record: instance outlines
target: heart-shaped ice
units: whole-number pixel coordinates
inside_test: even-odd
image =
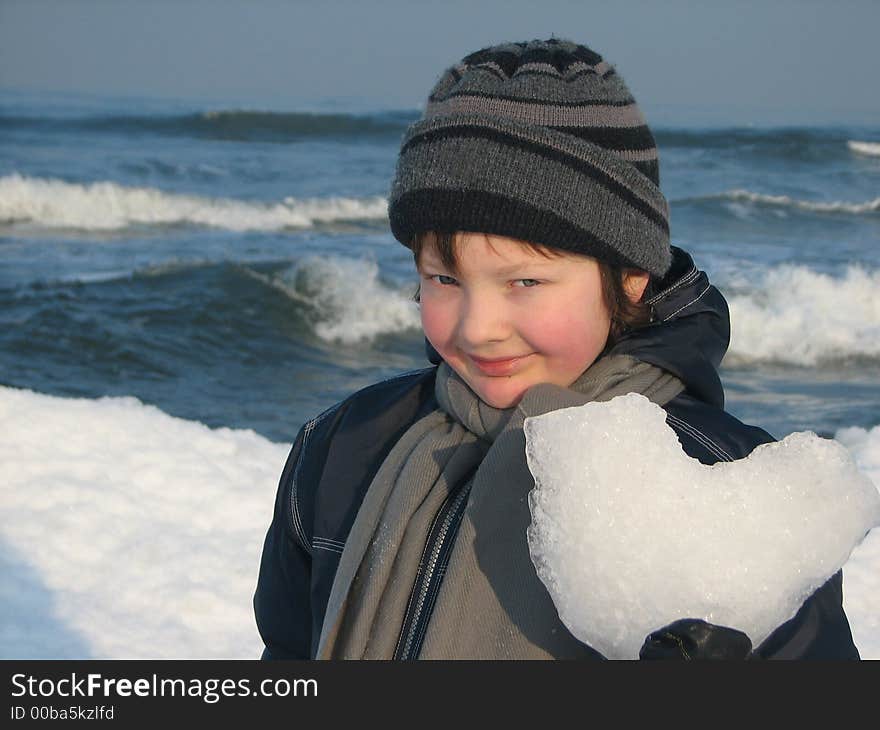
[[[526,534],[532,559],[563,621],[573,634],[609,658],[635,658],[647,634],[679,618],[696,618],[746,631],[755,647],[796,612],[806,598],[845,563],[852,550],[880,520],[880,496],[871,481],[858,470],[848,451],[840,444],[809,432],[793,433],[780,442],[759,446],[745,459],[706,467],[685,454],[662,409],[636,393],[604,403],[590,403],[529,418],[524,423],[527,462],[537,484],[528,497],[533,521]]]

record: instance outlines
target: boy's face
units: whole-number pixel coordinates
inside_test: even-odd
[[[596,259],[565,253],[548,259],[514,239],[485,234],[457,233],[459,271],[456,275],[443,265],[433,242],[425,244],[419,260],[421,321],[426,337],[449,366],[455,370],[484,402],[499,409],[515,406],[528,388],[539,383],[552,383],[567,387],[591,365],[605,346],[610,331],[610,316],[603,297],[600,270]]]

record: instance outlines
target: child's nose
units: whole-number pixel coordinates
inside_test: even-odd
[[[466,348],[475,348],[490,342],[497,342],[505,340],[509,335],[509,324],[506,318],[503,306],[491,297],[480,295],[473,295],[468,297],[461,311],[458,329],[460,343]]]

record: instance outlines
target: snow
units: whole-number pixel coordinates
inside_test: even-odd
[[[262,648],[251,606],[264,534],[271,519],[276,485],[290,446],[271,443],[253,432],[216,429],[168,416],[132,398],[65,399],[0,386],[0,492],[2,577],[0,581],[0,655],[6,658],[257,658]]]
[[[219,429],[172,417],[133,398],[70,399],[0,386],[0,626],[0,658],[257,658],[263,648],[253,620],[252,601],[264,535],[271,519],[276,487],[290,444],[274,444],[251,431]],[[845,607],[862,657],[880,659],[880,531],[874,530],[854,552],[844,567]],[[837,435],[863,471],[880,484],[880,426],[871,430],[845,429]]]
[[[527,535],[532,559],[564,622],[574,635],[610,658],[636,658],[646,635],[679,618],[699,618],[746,632],[755,646],[798,611],[804,600],[846,563],[854,547],[880,522],[880,492],[842,443],[805,432],[791,434],[779,442],[759,446],[747,458],[706,466],[684,454],[675,432],[667,425],[665,411],[639,394],[629,394],[605,403],[590,403],[525,420],[527,459],[536,483],[529,500],[533,520]],[[861,622],[864,607],[877,601],[863,592],[880,562],[868,568],[860,558],[859,569],[847,576],[847,593],[856,624]],[[863,453],[869,438],[854,431],[844,436]]]

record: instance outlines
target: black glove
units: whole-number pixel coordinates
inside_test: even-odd
[[[646,660],[743,660],[751,657],[752,647],[750,639],[745,633],[728,627],[714,625],[698,619],[681,619],[651,633],[646,639],[639,653],[639,659]]]

